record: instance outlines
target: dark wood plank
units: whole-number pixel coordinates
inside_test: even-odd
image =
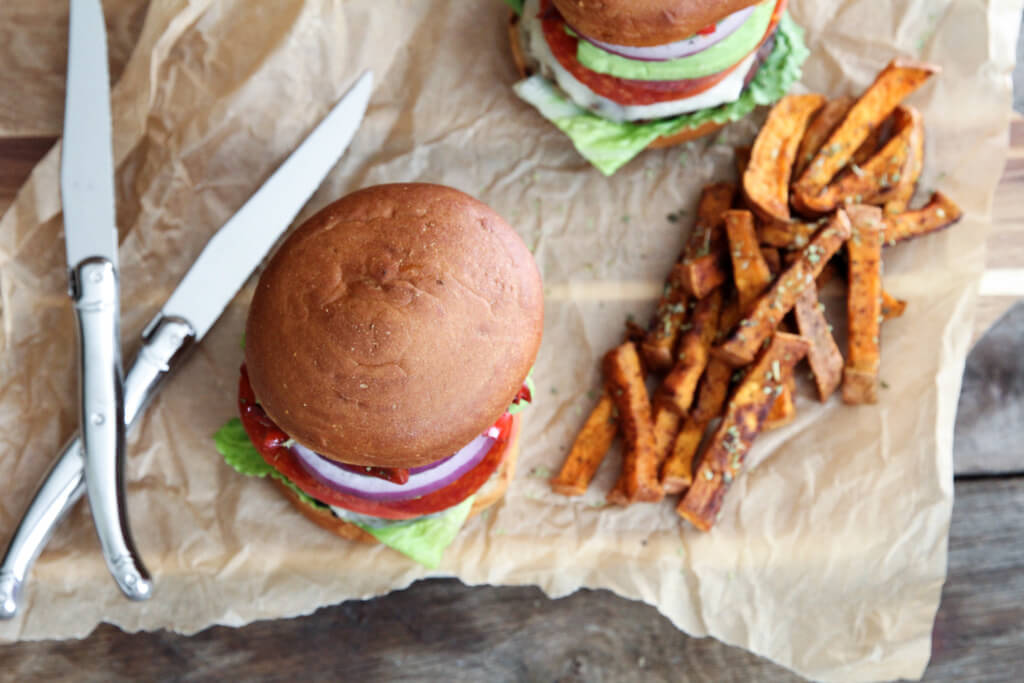
[[[1006,479],[961,480],[956,485],[956,499],[949,543],[949,577],[944,587],[942,602],[934,628],[932,661],[925,680],[994,681],[1020,680],[1024,668],[1024,543],[1024,476]]]
[[[994,325],[974,347],[968,356],[958,408],[954,445],[955,473],[963,474],[1024,472],[1024,365],[1024,302],[1019,302]]]
[[[27,179],[32,169],[53,145],[57,139],[52,137],[31,137],[23,138],[0,139],[0,215],[4,212],[13,200],[18,190]]]
[[[0,680],[77,679],[130,680],[161,678],[189,681],[285,678],[300,671],[305,679],[336,677],[360,681],[417,680],[477,681],[482,680],[610,681],[675,680],[700,681],[790,681],[798,678],[768,661],[713,640],[688,638],[650,606],[621,599],[605,591],[583,591],[553,602],[531,587],[469,588],[454,580],[431,580],[375,600],[343,603],[301,618],[261,622],[237,629],[216,627],[189,638],[165,632],[126,635],[114,627],[103,625],[83,641],[19,643],[0,647]],[[959,481],[950,540],[949,574],[935,628],[933,661],[926,673],[926,681],[1010,680],[1009,673],[1024,668],[1024,562],[1024,479]]]

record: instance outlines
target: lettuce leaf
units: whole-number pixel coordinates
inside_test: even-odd
[[[430,568],[437,568],[442,558],[444,550],[451,544],[461,529],[469,515],[475,498],[475,494],[455,506],[436,514],[410,520],[403,520],[388,524],[371,526],[353,522],[375,537],[382,543],[420,563]]]
[[[452,508],[430,515],[407,520],[387,520],[366,518],[362,515],[338,515],[368,532],[384,544],[431,568],[439,566],[444,551],[452,542],[464,524],[471,510],[475,494]],[[248,476],[263,477],[269,476],[281,481],[296,493],[303,502],[320,510],[331,509],[329,506],[309,496],[264,460],[250,440],[240,419],[232,418],[214,434],[215,447],[227,464],[241,474]]]
[[[506,4],[514,11],[519,15],[522,15],[523,7],[523,0],[504,0],[505,4]]]
[[[801,66],[810,52],[803,41],[803,31],[786,12],[781,17],[776,35],[774,49],[740,97],[734,102],[673,117],[651,121],[618,123],[606,120],[572,102],[552,83],[538,74],[517,83],[514,88],[519,97],[536,107],[540,113],[566,134],[579,152],[605,175],[610,175],[637,155],[657,138],[676,133],[685,128],[695,128],[709,121],[724,123],[745,117],[759,105],[769,105],[780,99],[801,76]]]
[[[296,493],[302,501],[316,508],[323,509],[329,507],[305,493],[286,477],[266,462],[251,442],[240,419],[232,418],[214,434],[214,443],[217,450],[224,458],[227,464],[243,475],[263,478],[270,476],[284,483]]]

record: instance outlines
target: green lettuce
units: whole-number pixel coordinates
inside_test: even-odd
[[[514,11],[519,15],[521,15],[523,10],[523,0],[504,0],[505,4],[506,4]]]
[[[508,414],[514,415],[525,409],[532,401],[535,394],[535,384],[532,375],[533,370],[532,367],[524,381],[531,398],[529,401],[525,400],[517,400],[512,403],[507,410]]]
[[[471,510],[475,496],[471,496],[458,505],[438,513],[408,520],[388,520],[360,521],[346,516],[346,520],[365,530],[384,544],[431,568],[436,568],[439,564],[444,551],[452,542],[464,524]],[[311,497],[264,460],[250,440],[240,420],[236,418],[230,420],[214,434],[215,447],[229,465],[241,474],[248,476],[263,477],[270,476],[282,482],[295,492],[304,503],[321,510],[329,509],[329,506]]]
[[[759,4],[744,23],[728,37],[693,55],[666,61],[646,61],[631,59],[608,52],[585,40],[577,41],[577,59],[582,65],[593,71],[625,79],[656,81],[695,79],[718,73],[734,65],[757,46],[770,24],[775,2]]]
[[[297,494],[303,502],[320,509],[326,509],[328,506],[314,499],[300,489],[286,477],[266,462],[251,442],[240,419],[232,418],[214,434],[214,443],[217,450],[224,458],[227,464],[243,475],[263,478],[269,476],[281,481]]]
[[[444,551],[453,541],[463,526],[471,511],[475,497],[475,493],[455,506],[438,513],[410,520],[402,520],[392,523],[369,526],[354,522],[384,544],[428,567],[435,568],[440,564]]]
[[[644,122],[618,122],[609,121],[573,103],[547,79],[537,75],[518,82],[514,87],[519,97],[536,107],[539,112],[567,135],[581,155],[606,175],[610,175],[638,154],[657,138],[674,134],[685,128],[696,128],[710,121],[720,124],[746,117],[759,105],[769,105],[780,99],[801,76],[801,66],[809,52],[803,40],[803,31],[785,12],[779,22],[774,48],[749,85],[736,101],[674,117]]]

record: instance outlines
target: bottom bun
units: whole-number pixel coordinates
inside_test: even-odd
[[[708,121],[699,126],[692,128],[685,128],[671,135],[662,136],[649,143],[647,149],[655,149],[673,146],[714,133],[724,127],[725,123],[717,123],[713,121]]]
[[[647,145],[647,149],[655,149],[673,146],[714,133],[722,128],[726,124],[709,121],[701,125],[693,128],[685,128],[673,134],[657,138]],[[511,11],[508,29],[512,55],[515,66],[521,78],[527,78],[530,74],[520,40],[518,28],[519,16],[516,12]]]
[[[275,478],[272,480],[280,490],[305,517],[325,529],[345,539],[370,544],[374,544],[379,542],[375,537],[356,525],[336,517],[329,509],[313,507],[299,498],[298,494],[283,482]],[[494,475],[478,490],[470,512],[470,517],[491,506],[503,497],[514,474],[519,451],[519,421],[518,418],[510,442],[507,447],[505,456]]]

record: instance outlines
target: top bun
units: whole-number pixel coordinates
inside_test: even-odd
[[[758,4],[759,0],[553,0],[554,4],[568,24],[576,30],[592,38],[617,45],[643,47],[655,46],[687,39],[700,30],[743,8]]]
[[[245,359],[254,393],[269,416],[292,438],[327,457],[349,464],[388,467],[417,467],[450,456],[492,425],[512,403],[536,357],[542,332],[543,306],[541,278],[529,250],[508,224],[486,205],[455,189],[430,184],[395,184],[364,188],[329,205],[298,228],[277,251],[260,278],[247,320]]]

